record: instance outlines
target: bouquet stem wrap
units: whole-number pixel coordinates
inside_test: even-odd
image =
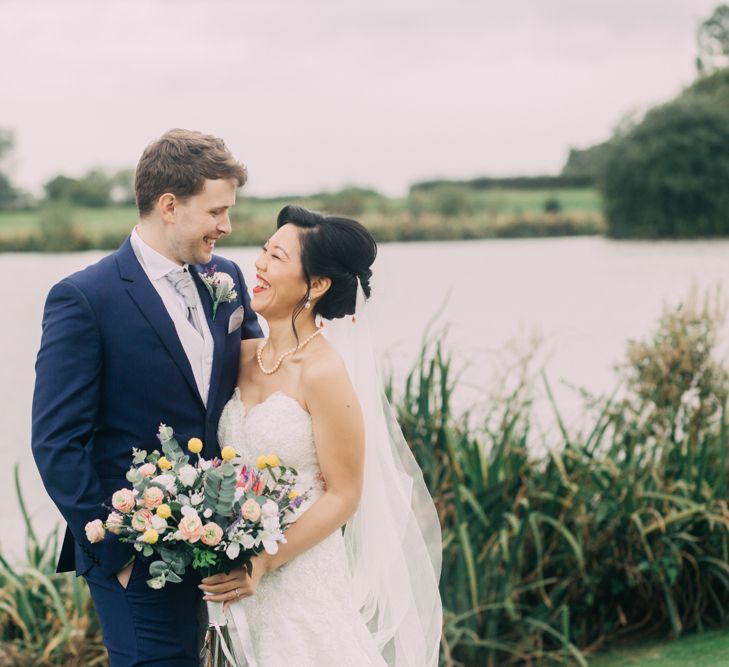
[[[240,663],[237,657],[233,639],[230,633],[222,602],[207,602],[208,622],[208,630],[204,649],[207,653],[206,667],[247,667],[245,663]]]

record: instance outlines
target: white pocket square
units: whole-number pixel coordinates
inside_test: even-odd
[[[244,309],[241,305],[230,315],[228,326],[228,332],[229,334],[233,332],[241,327],[244,320]]]

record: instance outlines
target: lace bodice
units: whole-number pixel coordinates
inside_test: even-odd
[[[311,417],[296,399],[280,391],[273,392],[263,401],[247,411],[240,398],[240,392],[236,386],[233,396],[224,408],[219,424],[218,437],[221,448],[231,444],[243,459],[253,464],[259,455],[277,454],[284,465],[295,468],[298,472],[297,489],[312,489],[309,496],[312,500],[321,493],[323,486],[320,475],[320,469],[314,442]]]

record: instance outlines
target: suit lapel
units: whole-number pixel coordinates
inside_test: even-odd
[[[151,283],[135,255],[128,238],[116,254],[116,258],[120,273],[120,278],[127,283],[127,291],[157,335],[178,367],[201,404],[204,404],[198,390],[190,363],[180,341],[173,323],[159,295]]]
[[[193,276],[203,307],[210,331],[212,335],[214,344],[212,365],[207,405],[208,412],[213,411],[217,396],[217,390],[222,366],[225,337],[227,333],[227,319],[223,314],[223,303],[219,307],[214,321],[212,315],[212,299],[200,275],[204,268],[199,265],[190,265],[190,270]]]

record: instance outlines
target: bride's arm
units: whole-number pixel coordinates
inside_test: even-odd
[[[253,559],[254,570],[250,578],[244,568],[232,572],[228,575],[217,575],[204,580],[201,588],[209,600],[226,601],[253,594],[261,575],[277,568],[323,540],[346,523],[357,507],[361,493],[364,462],[364,427],[359,403],[343,363],[337,358],[320,359],[303,370],[302,385],[308,410],[311,414],[317,455],[322,475],[327,483],[325,492],[286,532],[286,544],[280,544],[276,555],[263,553]]]

